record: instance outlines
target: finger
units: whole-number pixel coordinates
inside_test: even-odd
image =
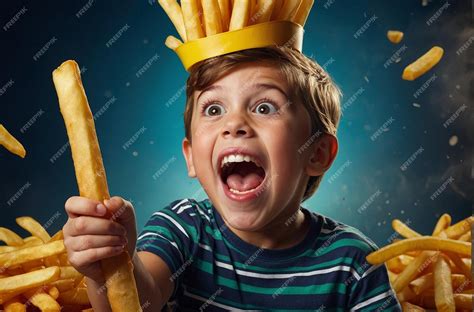
[[[110,246],[114,247],[115,246],[121,246],[126,244],[127,240],[125,236],[113,235],[83,235],[77,237],[71,238],[65,241],[64,243],[67,249],[71,251],[75,251],[75,252],[84,250]]]
[[[101,218],[85,216],[80,216],[73,219],[68,220],[68,233],[70,236],[89,235],[125,235],[126,231],[124,227],[120,224],[111,220]]]
[[[67,199],[65,204],[65,208],[67,213],[70,218],[74,218],[80,215],[97,216],[104,216],[106,213],[106,209],[104,205],[96,200],[92,200],[84,197],[74,196]]]
[[[121,223],[126,223],[130,221],[134,221],[135,219],[134,211],[133,206],[130,202],[117,196],[112,197],[112,198],[104,200],[104,204],[107,208],[111,215],[111,220],[117,220]]]
[[[75,267],[81,267],[95,262],[100,260],[121,254],[124,250],[123,246],[106,246],[108,247],[103,247],[91,249],[75,252],[69,253],[69,262]]]

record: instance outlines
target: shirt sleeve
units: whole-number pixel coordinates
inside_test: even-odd
[[[191,217],[188,211],[192,210],[193,204],[186,199],[175,201],[161,210],[153,213],[138,236],[137,241],[136,248],[138,252],[145,251],[152,253],[160,257],[168,266],[172,274],[170,280],[175,282],[174,289],[169,301],[173,300],[181,282],[183,273],[191,261],[193,251],[198,240],[196,237],[196,231],[191,230],[197,221],[195,217]]]
[[[375,265],[371,265],[365,260],[365,256],[364,254],[357,270],[359,274],[358,277],[350,287],[349,307],[350,311],[402,311],[399,303],[389,281],[387,270],[385,264]]]

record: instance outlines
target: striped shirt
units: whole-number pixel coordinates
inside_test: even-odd
[[[303,212],[311,221],[308,233],[301,242],[292,247],[284,249],[263,249],[248,243],[241,239],[228,228],[220,215],[209,200],[198,201],[191,199],[182,199],[173,202],[168,206],[152,215],[138,237],[137,250],[154,253],[164,260],[170,269],[175,286],[168,304],[177,311],[259,311],[263,310],[286,311],[402,311],[389,282],[385,265],[372,266],[365,261],[366,255],[377,249],[376,245],[356,229],[301,207]]]

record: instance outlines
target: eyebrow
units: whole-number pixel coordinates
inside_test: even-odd
[[[287,100],[289,100],[288,94],[280,87],[278,85],[271,83],[257,83],[249,86],[248,89],[252,88],[261,89],[267,90],[274,89],[278,91],[284,95]],[[206,92],[216,90],[222,90],[223,88],[222,86],[218,85],[211,85],[203,90],[199,95],[196,101],[196,104],[201,96],[201,95],[205,93]]]

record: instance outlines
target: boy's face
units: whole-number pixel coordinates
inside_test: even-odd
[[[292,102],[287,96],[290,92],[287,82],[278,69],[262,63],[247,63],[240,66],[207,88],[194,94],[194,107],[191,125],[192,145],[187,139],[183,139],[183,152],[187,163],[189,176],[198,178],[214,206],[232,228],[242,231],[260,231],[274,222],[287,220],[298,208],[310,175],[316,175],[309,159],[312,155],[311,148],[298,152],[311,135],[311,124],[309,115],[301,102]],[[242,155],[236,159],[224,158],[225,155]],[[222,161],[231,161],[223,166]]]

